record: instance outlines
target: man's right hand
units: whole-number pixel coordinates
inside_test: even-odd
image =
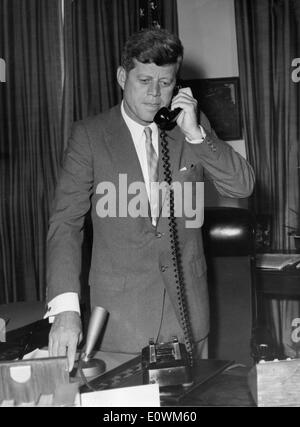
[[[76,353],[77,346],[82,339],[82,328],[81,321],[79,313],[72,311],[66,311],[55,315],[55,319],[52,325],[49,336],[49,344],[48,348],[50,357],[54,357],[63,356],[67,355],[68,361],[69,372],[73,369]]]

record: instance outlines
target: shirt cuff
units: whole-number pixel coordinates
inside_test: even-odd
[[[44,319],[49,318],[49,323],[53,323],[55,316],[60,313],[66,311],[74,311],[80,313],[80,308],[78,294],[74,292],[67,292],[59,295],[52,299],[48,304],[48,308],[46,314],[44,315]]]
[[[199,144],[203,143],[203,142],[206,137],[206,133],[202,126],[200,125],[199,124],[199,128],[201,132],[202,136],[202,138],[200,139],[190,140],[190,139],[186,137],[186,141],[192,144]]]

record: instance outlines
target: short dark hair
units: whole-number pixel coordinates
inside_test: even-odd
[[[131,35],[125,44],[122,54],[121,64],[128,73],[135,65],[133,59],[135,59],[142,63],[154,63],[159,66],[178,63],[181,63],[183,56],[183,47],[179,38],[175,35],[164,29],[145,29]]]

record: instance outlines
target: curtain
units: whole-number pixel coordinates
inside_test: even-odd
[[[153,28],[161,27],[166,29],[178,35],[178,25],[177,4],[177,0],[139,0],[139,17],[140,21],[139,25],[140,29],[148,28],[155,27]]]
[[[293,59],[299,57],[300,47],[300,0],[235,0],[236,22],[242,109],[246,142],[250,161],[254,167],[256,175],[256,187],[254,197],[254,208],[257,214],[272,216],[271,240],[273,249],[279,252],[285,250],[294,250],[294,244],[285,226],[299,226],[300,206],[299,198],[300,164],[299,158],[300,128],[300,85],[293,81],[292,76],[293,69],[292,65]],[[291,340],[292,320],[300,316],[300,303],[295,300],[271,300],[265,303],[265,321],[272,334],[278,349],[288,356],[295,356]]]
[[[146,27],[161,26],[177,33],[177,9],[176,0],[160,0],[143,2],[139,0],[0,0],[0,49],[1,67],[6,62],[6,83],[0,83],[0,304],[17,301],[43,300],[45,291],[45,253],[49,214],[61,162],[73,121],[101,112],[121,100],[121,93],[116,80],[116,71],[120,62],[122,46],[129,35],[141,28],[143,6],[154,12],[147,16]],[[88,258],[88,247],[82,256]]]
[[[82,0],[73,0],[73,21],[72,26],[73,30],[74,92],[74,119],[77,120],[100,112],[120,102],[122,94],[116,79],[116,72],[121,60],[122,47],[130,34],[144,28],[162,27],[178,33],[177,12],[176,0]]]
[[[116,71],[120,61],[122,45],[131,33],[138,30],[139,20],[138,0],[88,0],[75,0],[73,4],[73,34],[74,48],[73,52],[74,64],[74,116],[75,120],[98,113],[110,107],[120,101],[121,93],[116,82]]]
[[[0,57],[6,61],[6,82],[0,84],[0,227],[0,303],[19,300],[39,300],[43,298],[44,285],[45,259],[44,255],[48,213],[62,149],[60,121],[62,102],[62,81],[60,33],[61,27],[60,0],[1,0],[0,5]]]
[[[300,112],[299,103],[300,87],[291,78],[293,58],[299,57],[300,47],[300,27],[296,17],[299,13],[299,2],[295,0],[236,0],[235,4],[239,66],[243,116],[245,131],[245,136],[250,161],[254,167],[256,175],[256,187],[254,195],[255,213],[272,216],[272,250],[285,250],[294,249],[293,239],[288,235],[287,225],[292,226],[299,226],[299,218],[294,212],[300,212],[299,191],[300,164],[299,159],[299,144]]]

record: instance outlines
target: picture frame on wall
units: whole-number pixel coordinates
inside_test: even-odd
[[[225,78],[197,79],[181,81],[184,87],[190,87],[194,96],[198,102],[198,107],[208,118],[212,127],[220,139],[227,141],[235,140],[239,140],[243,138],[242,131],[241,105],[240,101],[239,77],[227,77]]]

